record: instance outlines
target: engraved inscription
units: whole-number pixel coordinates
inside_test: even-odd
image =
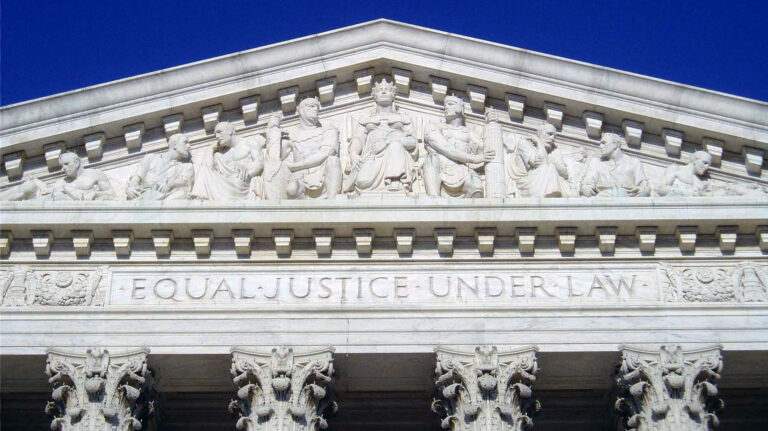
[[[654,268],[643,267],[635,269],[585,269],[548,271],[536,270],[514,271],[486,270],[471,270],[447,272],[423,271],[410,271],[399,273],[393,271],[359,272],[352,274],[341,272],[314,273],[310,271],[277,273],[265,271],[202,272],[191,269],[174,273],[145,271],[141,274],[115,271],[110,304],[178,304],[281,303],[394,303],[398,304],[453,303],[478,303],[501,304],[548,302],[620,303],[630,301],[661,301]]]

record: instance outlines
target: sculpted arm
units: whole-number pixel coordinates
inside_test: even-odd
[[[650,196],[650,189],[647,178],[644,172],[642,164],[643,163],[636,159],[636,165],[634,174],[635,176],[635,182],[636,186],[631,188],[628,193],[631,196]]]
[[[255,176],[259,175],[263,172],[264,166],[263,146],[261,140],[253,140],[250,146],[250,162],[251,162],[246,171],[249,179]]]
[[[292,162],[288,163],[289,169],[293,172],[311,168],[318,166],[327,160],[328,157],[337,155],[339,142],[338,141],[339,134],[337,129],[329,129],[322,136],[323,141],[319,151],[302,160]]]
[[[361,124],[357,124],[353,133],[353,136],[350,142],[349,149],[351,168],[355,169],[357,164],[359,161],[362,154],[363,145],[366,140],[368,132],[366,128]]]
[[[140,194],[140,187],[146,177],[149,168],[150,162],[150,157],[147,155],[142,158],[139,167],[138,172],[130,177],[126,189],[126,194],[127,198],[132,199],[137,198]]]
[[[584,177],[580,189],[581,195],[590,197],[594,196],[598,193],[597,186],[598,176],[597,167],[593,158],[587,161],[586,168],[587,172]]]
[[[112,200],[116,199],[116,194],[109,181],[107,177],[103,173],[99,172],[94,176],[96,181],[95,186],[97,189],[94,199],[103,200]]]
[[[482,156],[458,151],[452,148],[442,133],[438,129],[433,129],[427,133],[427,142],[434,150],[455,161],[466,164],[469,163],[482,163],[484,160]]]
[[[418,146],[418,142],[414,125],[412,121],[410,121],[404,126],[403,130],[405,135],[402,140],[401,143],[405,149],[409,151],[413,151]]]

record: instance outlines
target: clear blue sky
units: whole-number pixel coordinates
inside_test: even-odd
[[[535,0],[519,1],[320,1],[309,3],[300,1],[226,0],[148,1],[2,0],[0,24],[0,104],[5,105],[118,79],[346,26],[382,17],[638,73],[751,98],[768,101],[768,1],[574,1],[568,2]]]

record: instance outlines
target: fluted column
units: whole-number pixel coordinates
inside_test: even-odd
[[[436,349],[437,358],[436,375],[436,398],[433,402],[432,409],[443,418],[441,424],[443,429],[455,431],[517,431],[532,428],[531,415],[539,411],[539,403],[533,398],[531,386],[534,381],[537,370],[536,349],[532,347],[521,350],[499,353],[495,346],[478,346],[473,353],[454,351],[441,348]]]
[[[311,431],[327,428],[327,423],[322,414],[328,408],[332,414],[336,409],[336,404],[331,398],[334,369],[332,359],[334,348],[298,354],[289,348],[274,348],[270,354],[257,353],[234,348],[231,371],[234,383],[239,387],[236,400],[232,400],[229,406],[230,412],[239,416],[235,429],[246,431]]]
[[[154,430],[149,421],[154,412],[151,372],[147,371],[146,359],[149,349],[141,349],[113,355],[103,348],[89,348],[82,354],[49,349],[45,371],[54,387],[52,394],[53,401],[49,401],[46,407],[46,413],[53,417],[50,430],[77,431],[112,430],[116,431],[131,430]]]
[[[684,352],[678,344],[677,346],[663,346],[657,351],[650,351],[626,347],[621,347],[622,359],[619,369],[618,382],[620,394],[615,407],[622,417],[625,429],[636,431],[706,431],[710,429],[709,425],[717,426],[718,420],[715,413],[723,407],[722,399],[717,398],[718,390],[714,383],[719,379],[723,363],[720,346]]]

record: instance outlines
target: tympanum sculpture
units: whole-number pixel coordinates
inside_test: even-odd
[[[410,117],[396,109],[394,104],[396,91],[395,85],[383,80],[375,84],[372,92],[375,105],[371,113],[359,119],[355,126],[349,149],[350,163],[345,171],[348,175],[345,190],[350,192],[371,191],[383,191],[412,193],[412,187],[416,174],[414,164],[418,155],[414,124]]]
[[[444,195],[456,197],[483,197],[484,187],[483,182],[477,171],[493,159],[495,154],[493,150],[484,148],[482,139],[478,134],[474,133],[465,125],[464,114],[464,102],[456,96],[447,96],[444,101],[444,112],[445,118],[444,122],[430,124],[425,134],[426,147],[428,152],[423,169],[423,176],[427,194],[433,197]]]

